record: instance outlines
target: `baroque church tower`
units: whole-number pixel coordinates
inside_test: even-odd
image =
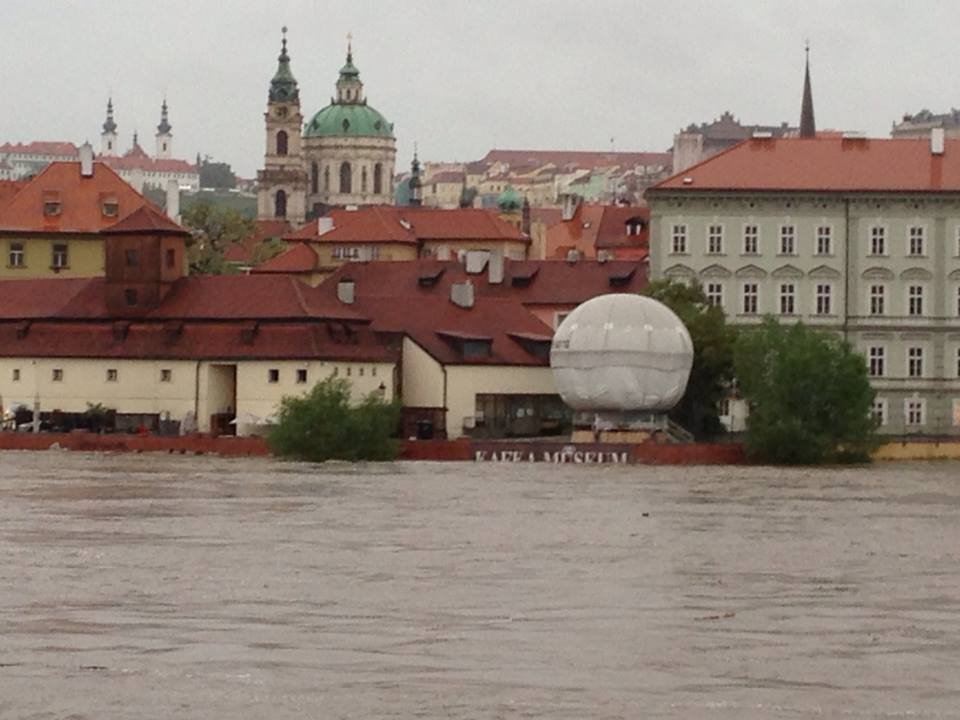
[[[278,58],[277,70],[270,84],[267,109],[265,114],[266,146],[263,169],[258,172],[258,219],[283,219],[295,224],[303,223],[305,219],[307,177],[305,172],[301,146],[301,134],[302,120],[298,85],[290,69],[290,59],[287,52],[286,27],[283,27],[282,51]]]
[[[118,155],[117,140],[117,125],[114,119],[114,113],[111,96],[108,100],[106,115],[106,119],[103,125],[101,136],[101,155],[107,157],[114,157]]]
[[[161,108],[161,120],[157,127],[156,140],[156,157],[160,159],[168,159],[172,157],[172,127],[169,122],[168,117],[168,109],[165,96]]]

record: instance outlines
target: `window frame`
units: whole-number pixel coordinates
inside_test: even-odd
[[[926,288],[924,284],[915,283],[907,285],[906,290],[906,301],[907,317],[923,317],[924,315]],[[915,295],[914,291],[918,291]]]
[[[913,379],[921,379],[925,377],[924,372],[925,348],[922,346],[908,346],[906,354],[907,363],[906,370],[907,377]]]
[[[741,315],[746,315],[753,316],[759,314],[759,304],[760,289],[759,282],[755,281],[744,281],[741,285],[741,304],[740,302]],[[748,299],[752,300],[752,309],[748,309]],[[748,293],[748,287],[752,287],[753,291]]]
[[[906,427],[922,427],[926,425],[926,398],[904,398],[904,423]],[[919,416],[916,422],[911,421],[912,413],[915,409]],[[916,408],[910,407],[915,404]]]
[[[926,251],[927,247],[926,238],[926,225],[915,224],[907,226],[907,257],[926,257]],[[919,252],[915,252],[915,242],[919,244]],[[918,231],[915,236],[914,231]]]
[[[831,256],[834,254],[833,249],[833,227],[830,225],[818,225],[815,230],[815,255],[820,256]]]
[[[724,226],[720,223],[709,223],[706,229],[706,255],[724,255]]]
[[[882,345],[868,346],[867,359],[868,376],[871,378],[881,378],[886,377],[886,346]]]
[[[747,223],[743,225],[742,250],[741,254],[752,256],[760,255],[759,245],[760,241],[760,237],[759,224],[755,223]]]
[[[798,256],[797,239],[797,226],[793,223],[784,223],[779,226],[778,241],[778,255],[785,256]],[[788,250],[785,249],[785,242],[789,237],[790,249]]]
[[[885,225],[872,225],[869,229],[869,247],[869,256],[874,257],[888,257],[887,228]],[[877,252],[877,245],[879,241],[881,251]]]
[[[684,223],[677,223],[672,225],[671,230],[671,254],[676,255],[684,255],[688,254],[688,225]]]
[[[833,283],[829,282],[820,282],[814,284],[814,315],[819,316],[829,316],[834,315],[833,308]]]
[[[778,289],[778,308],[780,316],[796,316],[796,300],[797,290],[795,281],[784,281],[779,284]],[[787,300],[790,308],[785,311],[784,306]],[[789,287],[789,292],[786,291]]]
[[[887,284],[879,283],[868,285],[868,315],[878,317],[885,316],[887,307],[886,298],[887,300]],[[879,293],[875,293],[875,290],[879,290]],[[876,311],[879,304],[879,312]]]

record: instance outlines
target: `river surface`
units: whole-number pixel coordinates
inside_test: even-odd
[[[864,469],[691,468],[460,464],[315,465],[202,457],[50,453],[0,453],[0,719],[101,720],[117,718],[563,718],[960,718],[960,464],[883,464]]]

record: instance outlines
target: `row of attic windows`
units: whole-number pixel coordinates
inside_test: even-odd
[[[62,199],[59,191],[45,191],[43,194],[43,215],[46,217],[54,217],[59,216],[62,212]],[[99,202],[100,202],[101,215],[105,218],[114,218],[119,216],[119,203],[118,198],[114,195],[101,195]]]
[[[280,383],[280,368],[270,368],[267,372],[267,381],[271,384]],[[110,383],[119,382],[119,371],[115,368],[107,368],[105,372],[105,381]],[[306,384],[308,380],[308,370],[304,368],[298,368],[295,372],[295,380],[297,384]],[[160,369],[159,382],[168,383],[173,381],[173,369]],[[64,382],[64,368],[52,368],[51,373],[51,382]],[[11,380],[16,383],[21,381],[21,368],[13,368]],[[344,369],[344,377],[352,377],[354,368],[347,365]],[[356,368],[358,377],[365,377],[367,368],[363,366]],[[378,371],[377,366],[370,366],[369,371],[369,377],[377,377]],[[334,366],[331,372],[331,377],[337,377],[341,374],[339,366]]]

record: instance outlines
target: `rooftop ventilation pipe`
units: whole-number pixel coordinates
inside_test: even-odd
[[[468,309],[473,307],[475,298],[474,293],[474,287],[472,281],[468,280],[460,283],[455,283],[451,285],[450,298],[453,303],[459,307]]]
[[[930,143],[930,150],[932,155],[943,155],[945,150],[945,133],[944,128],[934,128],[931,130]]]
[[[355,284],[353,280],[349,278],[343,278],[338,282],[337,289],[337,297],[339,301],[345,304],[353,304],[355,300]]]
[[[92,177],[94,172],[93,165],[93,148],[89,142],[85,142],[79,149],[80,173],[82,177]]]

